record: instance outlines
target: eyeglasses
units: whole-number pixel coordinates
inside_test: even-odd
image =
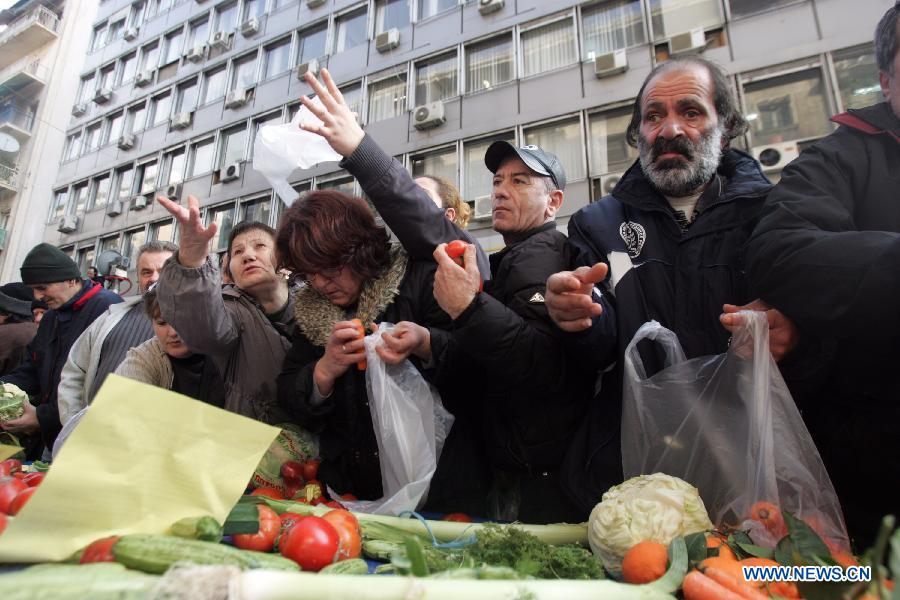
[[[332,281],[338,277],[339,277],[343,269],[343,266],[334,268],[324,269],[317,272],[309,273],[298,273],[298,277],[302,280],[308,283],[312,281],[317,275],[327,280]]]

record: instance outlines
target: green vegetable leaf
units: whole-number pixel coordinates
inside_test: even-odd
[[[429,571],[426,561],[423,548],[420,542],[416,539],[412,537],[407,537],[404,541],[404,546],[406,550],[406,554],[410,562],[410,573],[415,576],[420,577],[428,577]]]
[[[790,537],[786,536],[779,541],[774,551],[773,555],[775,561],[784,566],[792,566],[800,564],[796,560],[796,552],[795,547]]]
[[[729,545],[736,544],[743,544],[752,545],[753,541],[750,537],[746,531],[737,530],[739,531],[734,531],[729,534],[728,541]]]
[[[223,525],[223,535],[248,534],[253,534],[259,532],[259,515],[258,510],[255,504],[238,503],[234,506]]]
[[[795,517],[787,512],[783,513],[789,536],[791,538],[795,552],[805,559],[807,563],[811,563],[814,557],[830,557],[831,553],[827,546],[818,534],[805,522],[801,519]]]
[[[697,563],[707,558],[707,548],[705,532],[697,532],[685,536],[684,539],[687,549],[689,561],[692,563]]]
[[[774,549],[757,546],[752,544],[748,544],[740,542],[736,542],[737,547],[740,549],[741,553],[747,555],[747,557],[752,557],[773,559],[775,553]]]

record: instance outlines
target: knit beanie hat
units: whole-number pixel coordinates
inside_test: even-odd
[[[53,245],[46,243],[41,243],[34,247],[27,255],[20,269],[23,282],[27,284],[37,284],[52,283],[75,279],[80,280],[82,276],[75,262],[68,256]]]
[[[33,300],[33,294],[31,290],[21,282],[15,282],[6,284],[0,287],[0,312],[26,317],[31,317],[31,303]]]

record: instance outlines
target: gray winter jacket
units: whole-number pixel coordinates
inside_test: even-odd
[[[166,389],[171,389],[174,381],[174,371],[170,360],[156,335],[140,345],[129,350],[125,359],[117,368],[115,373],[124,377]]]

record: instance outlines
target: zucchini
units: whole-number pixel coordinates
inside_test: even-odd
[[[198,517],[189,517],[181,519],[173,524],[170,528],[170,533],[175,536],[183,538],[214,542],[220,542],[223,534],[223,529],[216,519],[210,516],[202,516]]]
[[[327,566],[320,570],[318,574],[333,575],[363,575],[368,574],[368,565],[364,559],[357,558],[340,561]]]

